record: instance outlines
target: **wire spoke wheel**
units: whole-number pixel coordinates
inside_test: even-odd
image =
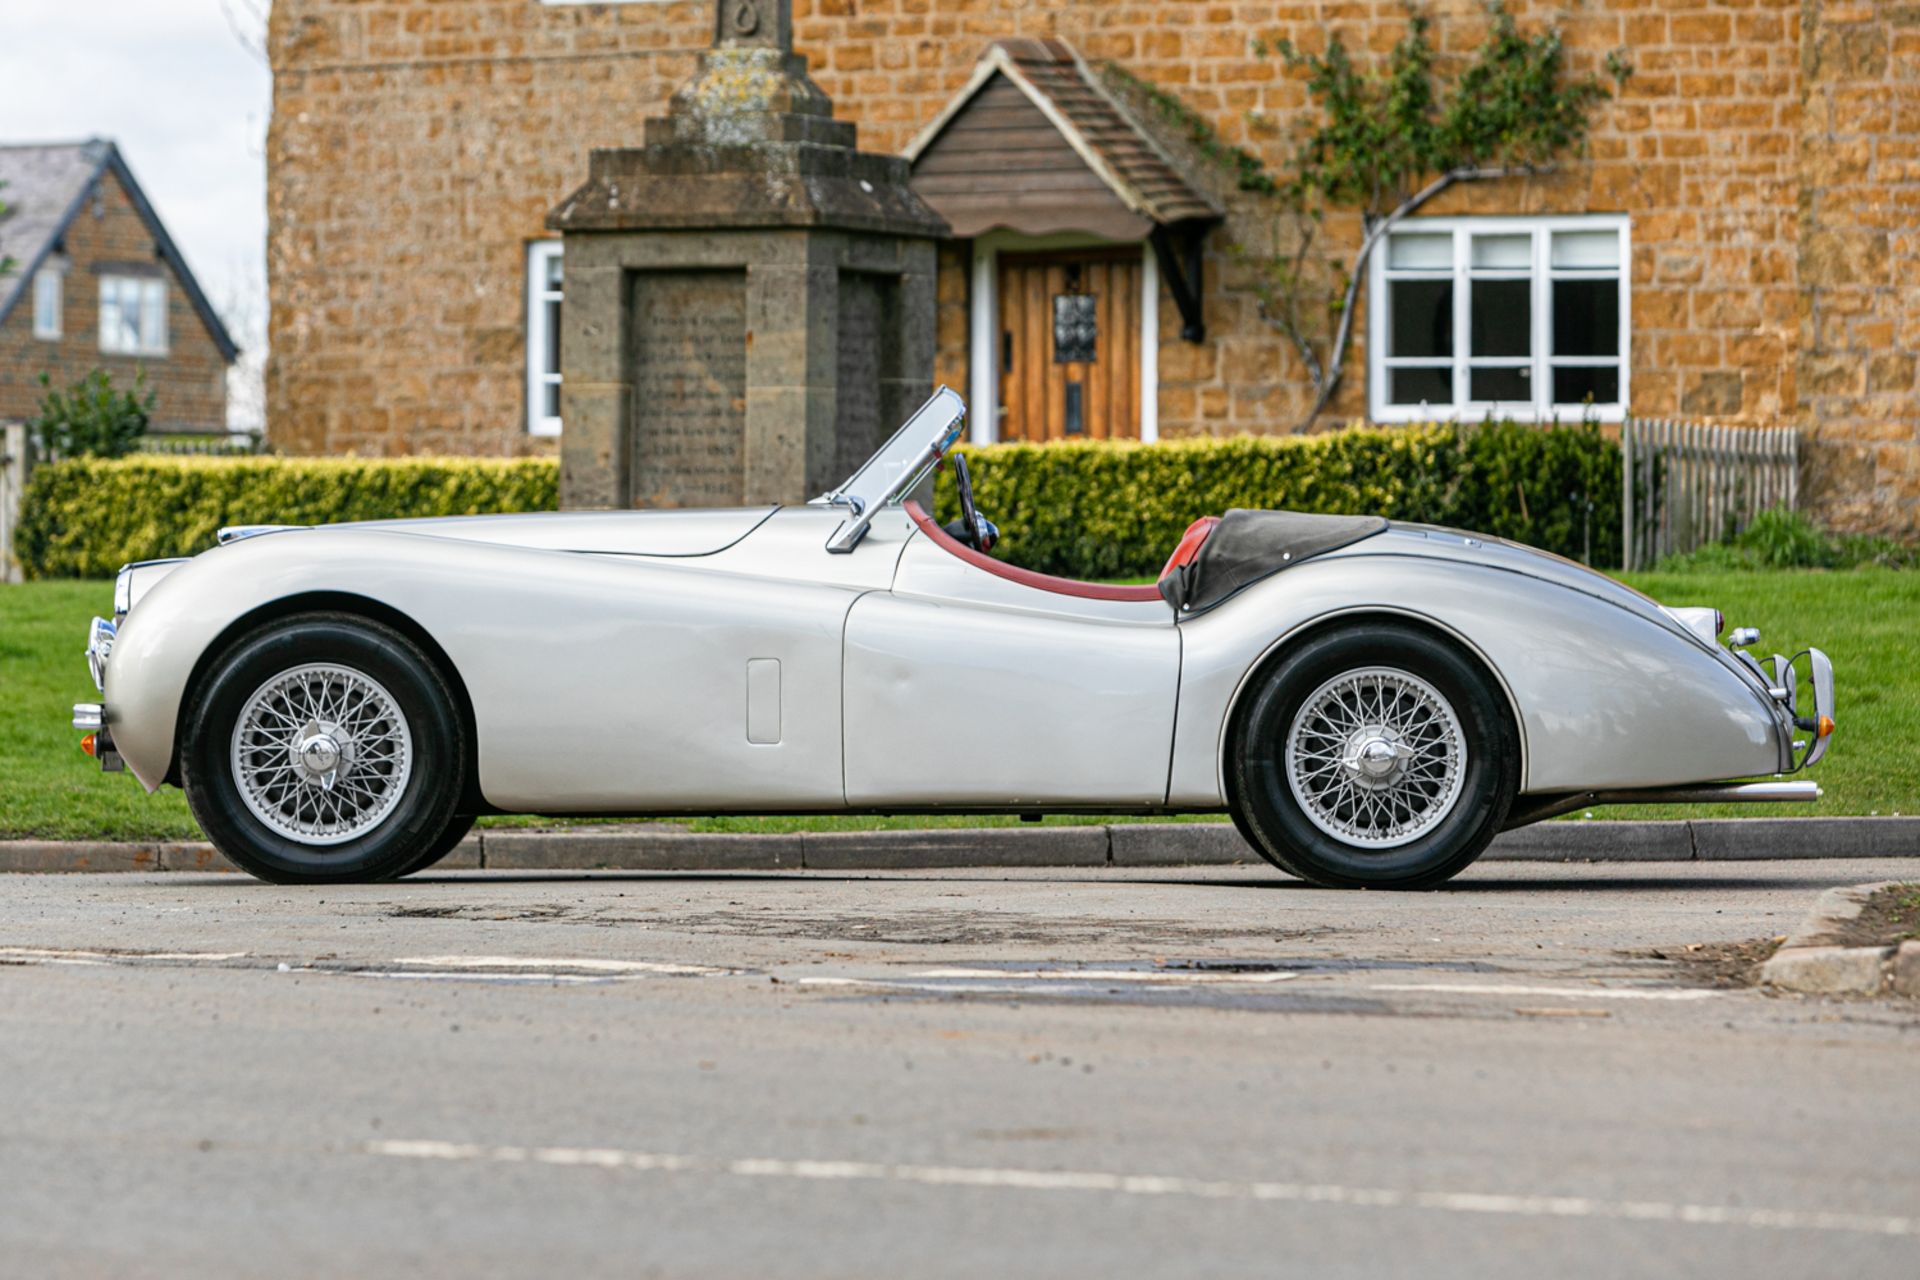
[[[1452,706],[1434,685],[1406,671],[1385,667],[1371,667],[1340,673],[1306,696],[1293,716],[1285,741],[1285,774],[1294,799],[1313,826],[1347,845],[1384,850],[1412,843],[1436,829],[1453,810],[1461,794],[1467,763],[1465,736]]]
[[[306,845],[339,845],[360,837],[378,828],[401,802],[415,763],[412,732],[396,698],[365,673],[341,665],[312,664],[285,671],[264,682],[241,707],[231,739],[231,774],[242,801],[255,818],[279,835]]]

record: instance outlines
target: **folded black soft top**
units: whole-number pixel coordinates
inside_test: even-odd
[[[1377,535],[1389,528],[1387,519],[1377,516],[1337,516],[1278,511],[1231,509],[1211,533],[1192,562],[1173,571],[1159,582],[1162,594],[1183,619],[1215,607],[1249,585],[1306,560]]]

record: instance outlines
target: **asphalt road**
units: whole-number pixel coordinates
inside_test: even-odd
[[[284,889],[224,875],[0,877],[0,1273],[10,1275],[1227,1276],[1913,1275],[1920,1252],[1920,1008],[1712,991],[1643,951],[1785,933],[1822,888],[1920,873],[1912,862],[1481,866],[1441,894],[1326,893],[1253,871],[456,875],[355,889]]]

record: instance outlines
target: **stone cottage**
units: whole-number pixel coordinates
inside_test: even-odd
[[[115,145],[104,139],[60,144],[0,145],[0,260],[13,259],[12,273],[0,277],[0,422],[25,420],[36,412],[43,393],[42,374],[57,388],[69,385],[97,368],[109,372],[116,387],[130,388],[140,372],[155,395],[154,432],[226,432],[227,372],[238,350]]]
[[[1637,72],[1599,113],[1587,152],[1547,175],[1456,188],[1398,231],[1370,273],[1341,394],[1323,421],[1647,416],[1807,428],[1809,490],[1821,514],[1846,528],[1920,529],[1920,286],[1920,9],[1834,0],[1574,0],[1553,5],[1519,1],[1518,19],[1562,25],[1576,74],[1621,47]],[[1229,140],[1282,167],[1305,89],[1254,44],[1283,36],[1315,49],[1336,29],[1354,49],[1380,54],[1406,30],[1400,0],[794,0],[794,42],[864,149],[910,157],[916,190],[954,229],[939,251],[937,377],[969,395],[976,439],[1141,438],[1294,430],[1311,395],[1293,348],[1267,322],[1238,245],[1257,243],[1265,216],[1115,86],[1129,77],[1174,94]],[[290,452],[529,454],[551,451],[564,428],[558,394],[565,258],[546,216],[578,182],[591,148],[630,145],[688,75],[712,33],[708,0],[278,0],[270,29],[276,96],[270,138],[270,438]],[[1478,0],[1435,0],[1428,7],[1443,56],[1467,53],[1486,30]]]

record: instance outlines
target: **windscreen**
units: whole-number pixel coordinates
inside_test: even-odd
[[[942,386],[873,456],[840,487],[816,501],[853,508],[856,514],[870,516],[882,506],[909,493],[958,437],[966,412],[964,401],[952,390]]]

